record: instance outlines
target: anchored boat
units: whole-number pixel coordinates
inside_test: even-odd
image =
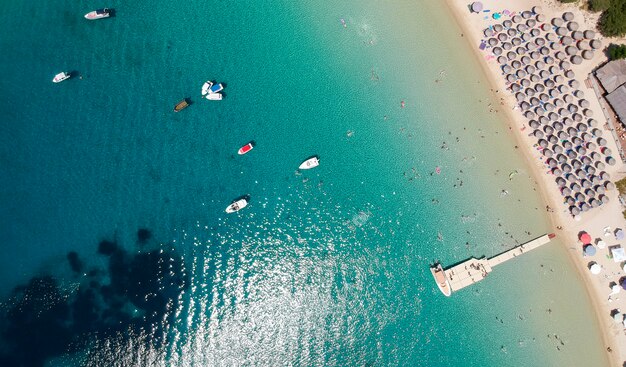
[[[314,156],[304,161],[299,167],[299,169],[310,169],[318,166],[319,164],[319,158],[316,156]]]
[[[239,155],[243,155],[247,153],[253,149],[254,147],[253,143],[251,142],[250,142],[245,145],[241,147],[238,151],[238,152]]]
[[[450,285],[443,268],[440,263],[434,263],[430,268],[432,274],[440,290],[445,296],[449,297],[452,292]]]
[[[206,81],[203,85],[201,90],[202,94],[206,99],[211,100],[222,100],[222,94],[220,93],[224,88],[222,84],[220,83],[214,83],[211,81]]]
[[[188,107],[189,105],[187,98],[185,98],[177,104],[176,105],[174,108],[174,112],[178,112]]]
[[[226,213],[233,213],[238,211],[244,208],[248,205],[248,201],[244,198],[237,200],[229,205],[226,209]]]
[[[61,73],[56,74],[52,81],[55,83],[59,83],[70,78],[71,77],[70,73],[65,72],[61,72]]]
[[[93,20],[105,18],[110,17],[112,10],[107,8],[101,8],[103,9],[98,9],[90,12],[85,15],[85,18],[89,20]]]

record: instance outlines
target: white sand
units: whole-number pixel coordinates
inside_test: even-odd
[[[601,237],[610,246],[618,244],[613,235],[605,237],[603,229],[608,226],[613,230],[620,228],[626,229],[626,221],[623,217],[617,190],[607,191],[610,202],[581,215],[581,221],[575,221],[568,212],[552,175],[546,174],[547,169],[540,158],[540,154],[533,146],[536,142],[535,137],[529,137],[530,128],[521,131],[527,124],[527,119],[518,111],[512,110],[517,104],[512,94],[507,88],[496,59],[488,59],[489,51],[481,51],[477,48],[484,37],[482,32],[488,26],[497,22],[491,18],[492,13],[507,9],[512,12],[530,10],[537,5],[541,7],[548,23],[555,17],[560,17],[565,10],[573,12],[581,30],[595,29],[598,14],[583,13],[574,5],[565,5],[552,0],[510,0],[505,2],[496,0],[483,0],[484,9],[490,9],[490,13],[469,13],[468,6],[471,0],[446,0],[449,6],[464,32],[463,36],[476,52],[494,89],[498,91],[496,99],[504,98],[500,111],[506,113],[509,126],[514,132],[521,150],[525,155],[539,185],[544,202],[555,210],[550,215],[557,235],[567,247],[571,259],[580,273],[594,307],[603,334],[605,347],[610,347],[611,352],[607,352],[612,365],[621,367],[626,359],[626,336],[623,326],[615,322],[611,316],[611,310],[619,309],[626,313],[626,290],[609,298],[610,291],[609,285],[612,281],[618,283],[624,272],[621,268],[622,263],[617,263],[607,257],[608,248],[598,250],[594,257],[582,257],[582,245],[578,240],[578,233],[583,230],[588,232],[595,241]],[[607,166],[606,170],[610,175],[613,183],[626,175],[626,167],[617,156],[617,148],[611,134],[605,127],[606,120],[594,91],[586,86],[584,81],[591,70],[607,59],[602,52],[597,51],[593,59],[572,67],[584,93],[594,113],[593,117],[598,121],[604,137],[618,162],[615,166]],[[592,275],[586,266],[592,261],[596,262],[604,268],[599,275]],[[604,47],[612,41],[604,39],[598,34],[597,38],[602,39]],[[509,18],[504,16],[499,21]],[[622,243],[626,248],[626,240]]]

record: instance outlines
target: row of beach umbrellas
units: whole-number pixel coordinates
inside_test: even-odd
[[[609,202],[605,191],[615,189],[605,170],[606,165],[617,164],[595,119],[588,100],[584,98],[584,92],[579,89],[580,83],[571,67],[594,57],[594,51],[602,47],[593,30],[581,31],[571,12],[566,12],[559,18],[552,19],[549,26],[536,6],[532,11],[526,11],[491,26],[484,31],[486,38],[485,45],[489,45],[499,64],[505,78],[532,130],[530,135],[537,139],[537,143],[549,172],[556,176],[556,183],[572,216]]]

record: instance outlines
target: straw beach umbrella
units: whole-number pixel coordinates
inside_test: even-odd
[[[556,29],[556,34],[559,36],[565,36],[568,32],[568,30],[564,27],[560,27]]]
[[[561,40],[561,42],[564,46],[568,46],[572,44],[573,43],[573,39],[572,38],[568,36],[564,36]]]
[[[593,58],[594,54],[593,52],[588,50],[584,50],[583,52],[582,50],[582,58],[586,60],[589,60]]]
[[[610,156],[606,158],[606,163],[611,166],[614,166],[616,164],[616,160],[612,157]]]
[[[566,12],[562,14],[562,19],[567,22],[572,21],[574,18],[574,14],[571,12]]]
[[[559,141],[557,137],[553,135],[549,135],[548,137],[548,141],[552,144],[555,144],[559,142],[557,141]]]
[[[501,45],[504,50],[508,51],[512,49],[512,44],[509,42],[503,42],[502,45]]]
[[[577,31],[579,28],[579,24],[577,22],[573,21],[572,21],[567,24],[567,29],[571,31]],[[581,33],[582,35],[582,32]]]
[[[507,35],[508,33],[509,37],[511,37],[515,36],[517,33],[517,31],[515,29],[511,28],[510,27],[507,31]]]
[[[479,13],[483,10],[483,6],[482,2],[476,1],[478,2],[474,2],[471,4],[471,8],[472,12]]]
[[[586,30],[582,33],[584,33],[584,37],[587,39],[591,39],[595,38],[596,33],[592,30]]]
[[[494,33],[493,29],[491,28],[486,28],[483,32],[484,36],[487,37],[491,37]]]
[[[573,31],[571,37],[575,40],[582,40],[584,37],[583,33],[579,31]]]
[[[590,44],[588,40],[582,40],[577,43],[577,45],[578,49],[583,50],[590,50],[591,48]]]
[[[594,39],[590,41],[590,45],[592,49],[596,50],[601,48],[602,47],[602,43],[601,41],[597,39]]]
[[[556,34],[554,33],[547,33],[545,37],[546,37],[547,40],[551,42],[555,42],[557,38]]]
[[[580,83],[576,80],[574,79],[569,82],[570,86],[570,87],[574,88],[578,88],[580,87]]]
[[[563,25],[563,20],[559,18],[553,18],[551,22],[553,26],[559,27]]]
[[[504,64],[508,62],[508,59],[507,58],[503,56],[499,56],[497,59],[498,63],[500,64]]]

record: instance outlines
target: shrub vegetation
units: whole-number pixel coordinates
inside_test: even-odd
[[[626,0],[609,0],[609,6],[601,15],[598,26],[600,31],[604,36],[611,37],[621,37],[626,35]]]

